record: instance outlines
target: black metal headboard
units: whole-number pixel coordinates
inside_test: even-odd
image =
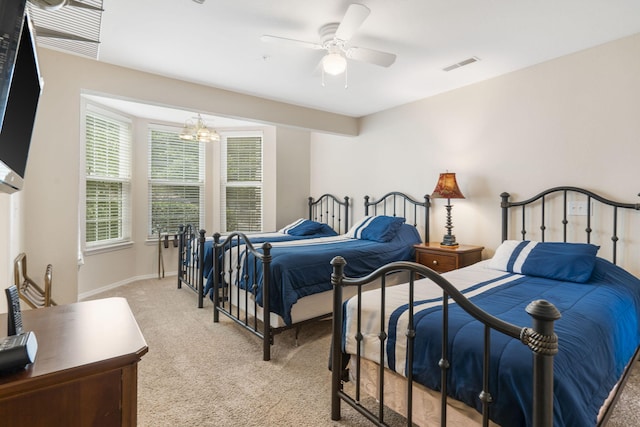
[[[510,208],[521,207],[521,214],[520,233],[523,240],[527,240],[527,221],[531,219],[535,208],[539,209],[534,219],[540,221],[540,241],[545,241],[545,233],[551,224],[560,228],[562,233],[562,241],[567,242],[567,234],[569,227],[573,223],[570,219],[570,203],[586,201],[581,217],[585,218],[581,221],[572,221],[579,226],[585,226],[584,231],[587,243],[591,243],[594,222],[594,211],[599,210],[593,207],[593,200],[611,207],[610,212],[601,216],[612,221],[611,233],[612,249],[611,261],[615,264],[617,260],[617,254],[619,210],[624,209],[640,210],[640,203],[623,203],[610,200],[588,190],[576,187],[562,186],[548,189],[527,200],[516,202],[509,201],[510,193],[501,193],[502,223],[502,241],[508,239]],[[549,219],[547,204],[558,198],[561,205],[561,213],[559,223]],[[577,201],[575,196],[582,199]]]
[[[400,216],[404,217],[409,224],[418,227],[419,215],[420,208],[424,208],[424,223],[420,225],[424,226],[424,241],[429,243],[429,226],[430,196],[425,194],[423,203],[403,193],[395,191],[386,194],[376,201],[370,202],[368,195],[364,197],[364,202],[365,216],[370,215],[369,208],[371,207],[373,212],[371,215],[379,215]]]
[[[346,233],[349,229],[349,197],[344,197],[343,201],[339,200],[336,196],[329,194],[324,194],[316,200],[312,197],[308,197],[309,215],[309,219],[327,224],[340,234]]]

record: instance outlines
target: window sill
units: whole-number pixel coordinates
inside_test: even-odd
[[[127,241],[129,242],[116,243],[108,245],[100,246],[96,247],[86,248],[84,252],[85,256],[98,255],[98,254],[127,249],[132,248],[134,243],[131,241]]]

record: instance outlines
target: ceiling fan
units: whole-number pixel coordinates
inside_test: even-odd
[[[42,9],[51,11],[59,9],[66,6],[76,7],[99,11],[101,12],[105,11],[102,8],[84,3],[76,0],[29,0],[29,2]]]
[[[395,54],[350,45],[349,41],[364,22],[370,13],[370,9],[362,4],[353,3],[349,6],[341,22],[324,24],[319,30],[321,42],[317,43],[269,35],[262,35],[261,40],[267,42],[272,42],[318,50],[323,50],[327,52],[321,61],[322,71],[332,75],[338,75],[346,71],[347,65],[347,58],[373,64],[384,67],[388,67],[394,63],[396,58]]]

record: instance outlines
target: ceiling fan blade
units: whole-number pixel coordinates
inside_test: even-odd
[[[389,67],[395,62],[396,56],[395,54],[364,48],[356,47],[352,47],[347,50],[346,54],[347,58],[353,59],[359,61],[370,63],[381,66],[385,67]]]
[[[79,41],[95,43],[101,43],[98,41],[90,39],[80,36],[50,29],[41,27],[35,27],[35,32],[37,37],[53,38],[60,39],[75,41]]]
[[[65,3],[70,6],[92,10],[103,12],[105,10],[100,7],[87,4],[74,0],[67,0]]]
[[[324,49],[321,44],[315,43],[294,39],[280,37],[268,35],[263,35],[260,39],[264,42],[284,44],[294,46],[312,49]]]
[[[354,3],[349,6],[343,18],[336,31],[335,36],[338,39],[346,41],[350,40],[353,35],[364,22],[370,13],[370,9],[367,7],[361,4]]]

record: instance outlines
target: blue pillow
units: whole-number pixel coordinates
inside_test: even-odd
[[[498,247],[494,256],[489,263],[489,268],[515,273],[543,277],[551,279],[583,283],[588,281],[593,271],[599,246],[581,243],[547,242],[521,241],[507,240]]]
[[[320,237],[321,236],[325,237],[326,236],[337,236],[338,234],[331,226],[325,223],[321,223],[321,227],[317,230],[316,234]]]
[[[288,234],[296,236],[303,236],[315,234],[320,231],[324,229],[325,224],[318,222],[301,218],[286,226],[279,230],[279,232]]]
[[[387,242],[394,238],[402,224],[405,222],[405,218],[381,215],[376,216],[368,216],[359,221],[350,229],[346,235],[348,237],[359,239],[376,241],[379,242]]]

